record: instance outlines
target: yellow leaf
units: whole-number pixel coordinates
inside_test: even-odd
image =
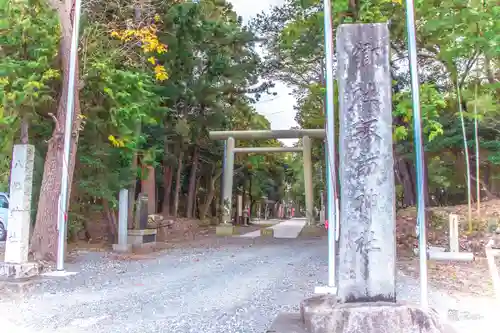
[[[394,4],[395,3],[402,5],[402,0],[392,0]]]

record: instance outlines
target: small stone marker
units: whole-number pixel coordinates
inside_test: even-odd
[[[449,217],[449,242],[450,252],[458,253],[460,249],[459,246],[459,224],[458,215],[454,214],[450,214]]]
[[[260,232],[261,236],[268,237],[274,237],[274,229],[269,227],[268,228],[264,228],[260,229]]]
[[[337,31],[338,76],[340,103],[340,164],[341,196],[340,218],[341,232],[339,248],[339,295],[341,302],[372,301],[395,301],[395,208],[393,163],[391,79],[389,61],[389,32],[387,24],[349,24],[340,26]]]
[[[23,144],[14,146],[11,171],[9,207],[7,227],[7,236],[5,254],[5,263],[1,263],[0,268],[0,276],[10,278],[28,278],[40,274],[40,266],[36,263],[32,263],[28,262],[29,245],[30,238],[32,183],[33,179],[34,157],[35,153],[34,146]]]
[[[244,224],[242,223],[243,215],[243,199],[242,195],[237,195],[237,212],[236,223],[239,224]]]

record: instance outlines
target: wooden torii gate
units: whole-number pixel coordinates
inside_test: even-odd
[[[322,129],[296,129],[294,130],[258,130],[236,131],[213,131],[209,132],[209,137],[214,140],[226,140],[226,155],[224,163],[223,188],[223,209],[222,224],[231,224],[232,197],[234,164],[234,153],[262,153],[303,152],[306,211],[307,224],[311,224],[314,220],[313,207],[312,161],[311,160],[311,138],[323,139],[326,132]],[[302,138],[302,147],[235,147],[235,140],[297,139]]]

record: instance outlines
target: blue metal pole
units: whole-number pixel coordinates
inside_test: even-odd
[[[61,190],[58,200],[58,235],[57,258],[56,268],[59,272],[64,270],[64,264],[66,241],[66,236],[68,211],[69,169],[73,120],[73,116],[75,105],[75,94],[79,93],[75,89],[78,54],[79,34],[81,11],[81,0],[75,0],[75,4],[69,60],[67,91],[67,102],[65,123],[64,136],[64,147],[62,159]]]
[[[411,80],[411,84],[413,111],[414,141],[414,146],[416,158],[417,203],[417,233],[419,241],[420,281],[421,305],[424,309],[428,307],[427,253],[425,214],[424,185],[424,171],[423,148],[419,89],[419,82],[417,56],[414,4],[413,0],[406,0],[406,14],[409,56]]]
[[[335,264],[336,260],[335,241],[335,234],[337,227],[336,218],[338,214],[336,204],[336,166],[335,132],[334,95],[334,81],[333,70],[334,66],[333,61],[334,54],[333,43],[332,8],[331,0],[324,0],[324,23],[326,70],[326,106],[325,110],[326,122],[326,143],[325,148],[327,176],[327,196],[328,218],[328,287],[332,288],[336,288],[336,269]]]
[[[225,170],[226,165],[227,147],[227,140],[224,140],[223,156],[221,178],[221,206],[223,206],[224,202],[224,181],[223,183]]]

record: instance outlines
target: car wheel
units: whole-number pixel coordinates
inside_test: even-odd
[[[0,241],[5,241],[6,239],[7,233],[5,228],[3,224],[3,223],[0,222]]]

